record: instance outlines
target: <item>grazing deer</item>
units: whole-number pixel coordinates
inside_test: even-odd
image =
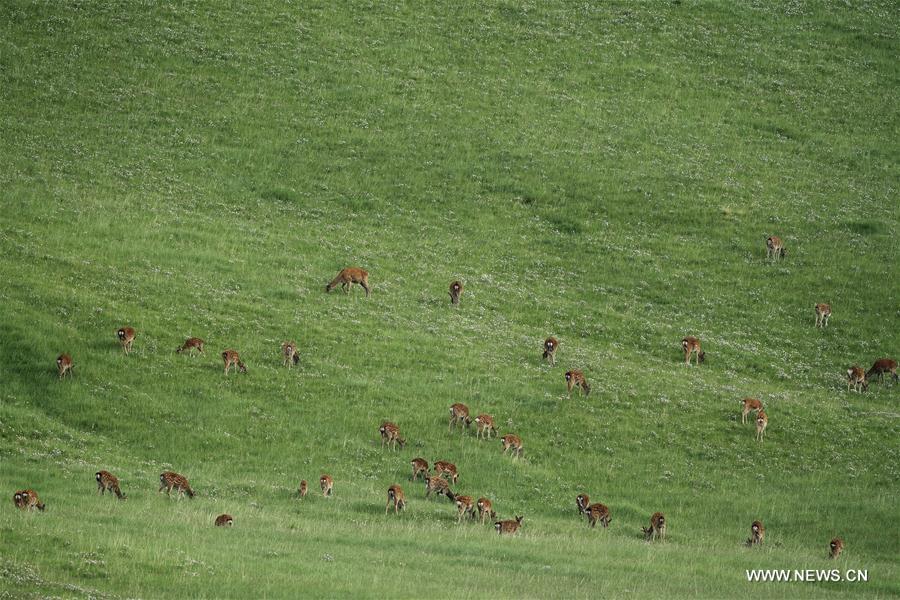
[[[333,486],[334,482],[332,477],[327,474],[323,474],[320,478],[320,486],[324,497],[328,497],[332,496],[333,490]]]
[[[592,528],[597,524],[598,520],[604,528],[608,527],[611,521],[611,517],[609,509],[607,506],[601,503],[596,503],[589,506],[585,514]]]
[[[460,297],[463,290],[463,286],[461,282],[457,280],[458,281],[453,281],[450,285],[449,292],[451,299],[451,303],[454,305],[458,305],[460,301]]]
[[[370,288],[368,280],[368,272],[360,268],[351,267],[343,269],[339,273],[326,287],[326,294],[339,285],[345,293],[348,293],[353,284],[359,284],[364,290],[367,298],[370,293]]]
[[[743,405],[742,416],[742,423],[746,424],[746,417],[751,411],[755,411],[758,415],[761,410],[763,410],[763,406],[760,400],[752,398],[747,397],[742,400]]]
[[[765,529],[761,521],[755,520],[751,526],[751,535],[746,543],[748,546],[759,545],[763,543],[765,535]]]
[[[480,497],[476,503],[478,510],[479,516],[481,520],[483,526],[488,518],[495,519],[496,515],[492,508],[492,503],[488,498]]]
[[[305,498],[308,493],[308,482],[305,480],[301,480],[298,488],[299,498]]]
[[[876,360],[871,369],[866,374],[866,378],[872,378],[873,375],[877,375],[882,383],[884,382],[884,377],[885,373],[890,373],[892,378],[895,383],[898,382],[897,366],[898,365],[896,360],[884,358]]]
[[[844,541],[840,538],[835,538],[829,543],[830,550],[829,557],[832,559],[837,559],[840,555],[844,547]]]
[[[787,255],[782,241],[778,236],[771,236],[766,239],[767,258],[783,258]]]
[[[215,527],[229,527],[233,526],[233,517],[228,514],[220,514],[215,520]]]
[[[240,359],[238,352],[234,350],[226,350],[221,353],[224,363],[224,369],[225,375],[227,375],[232,365],[236,366],[240,373],[247,373],[246,367]]]
[[[45,504],[41,502],[36,492],[31,489],[25,489],[27,490],[16,491],[13,498],[16,507],[22,510],[32,510],[36,509],[43,512],[46,508]]]
[[[412,472],[412,481],[416,481],[420,473],[425,477],[427,477],[429,473],[429,463],[425,459],[419,458],[415,458],[411,460]]]
[[[508,534],[515,534],[518,530],[523,520],[523,516],[516,516],[514,520],[508,520],[498,521],[494,523],[494,526],[499,535]]]
[[[491,415],[483,414],[475,417],[476,433],[477,438],[481,438],[483,436],[488,440],[491,436],[491,435],[497,432],[497,428],[495,426],[493,417]]]
[[[135,330],[130,327],[123,327],[117,330],[117,337],[126,355],[130,353],[135,336]]]
[[[400,485],[394,484],[389,487],[387,493],[388,499],[385,512],[387,514],[392,503],[396,514],[401,510],[405,508],[405,500],[404,493]]]
[[[649,541],[657,539],[665,540],[666,528],[666,521],[664,516],[661,512],[657,512],[652,515],[649,528],[642,528],[646,541]]]
[[[386,421],[382,423],[379,429],[382,441],[382,448],[387,444],[389,448],[396,450],[398,443],[401,449],[405,444],[405,439],[401,437],[399,428],[396,424]]]
[[[193,350],[197,350],[198,353],[202,354],[205,342],[201,338],[193,337],[188,337],[182,346],[176,349],[176,353],[186,352],[190,355],[193,355]]]
[[[426,488],[426,499],[428,499],[432,493],[445,496],[452,501],[455,497],[451,490],[450,491],[448,482],[441,477],[436,475],[434,476],[426,476],[425,478]]]
[[[475,500],[470,496],[464,496],[456,495],[455,500],[458,512],[458,524],[462,521],[463,517],[467,516],[472,519],[475,519]]]
[[[160,476],[160,487],[158,491],[161,493],[164,489],[169,497],[174,488],[178,494],[179,499],[186,493],[189,498],[193,499],[195,494],[185,477],[177,473],[170,471],[165,471]]]
[[[590,504],[590,500],[587,494],[581,493],[576,498],[576,502],[579,514],[586,514]]]
[[[500,438],[504,455],[511,447],[513,450],[513,457],[517,458],[521,457],[523,450],[522,440],[517,436],[513,434],[508,434]]]
[[[296,343],[292,341],[285,341],[281,346],[283,358],[283,366],[291,367],[299,363],[300,358]]]
[[[465,404],[459,403],[454,403],[450,408],[450,415],[448,431],[452,431],[454,426],[469,428],[472,422],[472,421],[469,415],[469,409]]]
[[[692,336],[688,336],[682,339],[682,346],[685,358],[685,363],[690,366],[691,357],[692,353],[695,354],[696,362],[697,365],[705,361],[705,353],[701,348],[700,340]]]
[[[436,475],[441,476],[445,474],[449,475],[452,482],[456,484],[459,476],[456,465],[447,461],[437,461],[432,464]]]
[[[756,427],[757,434],[756,438],[759,443],[763,440],[764,432],[767,426],[768,418],[766,413],[762,410],[757,412]]]
[[[866,373],[860,366],[853,366],[847,370],[848,382],[848,393],[853,386],[857,392],[860,393],[860,388],[867,391],[868,385],[866,378]]]
[[[558,348],[558,340],[554,337],[551,336],[546,339],[543,346],[544,348],[543,354],[542,356],[543,360],[549,360],[551,366],[555,366],[555,355]]]
[[[96,472],[95,477],[98,487],[98,493],[102,495],[108,490],[112,493],[114,493],[119,500],[125,500],[126,496],[121,491],[119,485],[119,480],[111,473],[105,470]]]
[[[581,370],[572,370],[565,373],[565,377],[567,388],[568,396],[570,399],[573,387],[579,387],[584,396],[588,396],[591,390],[590,386],[587,382]]]
[[[831,316],[831,309],[830,304],[824,303],[815,303],[816,327],[827,327],[829,317]]]
[[[61,379],[67,375],[71,375],[74,365],[69,354],[65,353],[59,355],[56,361],[59,378]]]

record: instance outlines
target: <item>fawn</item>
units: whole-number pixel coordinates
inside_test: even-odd
[[[158,491],[161,493],[165,488],[167,495],[171,496],[171,492],[174,488],[178,494],[179,499],[186,493],[189,498],[193,499],[195,494],[185,477],[177,473],[170,471],[165,471],[160,476],[160,487]]]
[[[121,491],[119,485],[119,480],[111,473],[105,470],[96,472],[95,477],[98,487],[98,493],[102,495],[108,490],[116,495],[119,500],[125,500],[126,496]]]
[[[829,543],[830,550],[829,557],[832,559],[837,559],[840,555],[844,547],[844,541],[840,538],[835,538]]]
[[[388,499],[385,512],[387,514],[392,503],[396,514],[401,510],[405,508],[405,500],[404,493],[400,485],[394,484],[389,487],[387,493]]]
[[[236,366],[240,373],[247,373],[246,367],[240,359],[238,352],[231,350],[226,350],[221,353],[224,363],[224,369],[225,375],[227,375],[232,365]]]
[[[508,534],[515,534],[518,530],[523,520],[523,516],[516,516],[514,520],[504,520],[495,522],[494,526],[499,535]]]
[[[601,503],[590,504],[585,513],[592,529],[596,524],[599,521],[605,529],[608,527],[611,521],[611,517],[609,509],[607,506]]]
[[[655,512],[650,519],[650,528],[642,528],[647,541],[658,539],[664,540],[666,532],[666,521],[664,515],[659,512]]]
[[[750,538],[746,542],[748,546],[759,545],[763,542],[765,535],[765,529],[761,521],[756,520],[752,523],[751,528],[751,534]]]
[[[492,502],[486,498],[482,497],[476,502],[482,526],[488,518],[492,519],[496,518],[496,513],[492,509]]]
[[[757,434],[756,440],[760,443],[763,439],[764,433],[767,426],[768,419],[767,415],[762,409],[757,412],[756,428]]]
[[[445,496],[452,501],[455,497],[451,490],[450,491],[448,482],[439,476],[426,476],[425,478],[426,488],[426,499],[428,499],[432,493]]]
[[[61,379],[68,375],[71,375],[74,367],[70,354],[64,353],[59,355],[56,361],[59,379]]]
[[[446,473],[454,484],[456,484],[459,476],[456,465],[447,461],[435,461],[433,465],[434,469],[436,475],[440,476]]]
[[[215,526],[220,527],[229,527],[233,526],[233,517],[228,514],[220,514],[215,520]]]
[[[463,291],[463,286],[461,282],[457,280],[458,281],[453,281],[450,285],[449,292],[451,299],[451,303],[454,305],[458,305],[460,301],[460,297]]]
[[[368,272],[360,268],[351,267],[341,270],[339,273],[326,287],[326,294],[339,285],[345,293],[348,293],[353,284],[359,284],[364,290],[367,298],[370,293],[370,288],[368,280]]]
[[[411,460],[412,472],[412,481],[417,481],[419,474],[423,474],[424,478],[428,476],[429,467],[429,463],[425,460],[421,458],[415,458]]]
[[[501,438],[501,442],[504,455],[511,447],[513,450],[513,457],[517,458],[521,457],[523,450],[523,445],[521,439],[517,436],[513,434],[507,434]]]
[[[545,360],[549,360],[551,366],[555,366],[555,354],[558,348],[558,340],[554,337],[551,336],[546,339],[543,346],[544,349],[542,357]]]
[[[581,493],[576,498],[576,502],[579,514],[586,514],[588,508],[590,504],[590,500],[587,494]]]
[[[697,365],[705,361],[705,353],[701,348],[700,340],[692,336],[688,336],[682,339],[682,346],[685,358],[685,363],[690,366],[691,357],[692,353],[695,354],[696,362]]]
[[[36,492],[31,489],[25,489],[27,490],[15,491],[13,499],[16,507],[22,510],[31,510],[36,509],[43,512],[46,506],[39,498]]]
[[[328,497],[332,496],[333,490],[333,478],[327,474],[323,474],[320,478],[320,486],[324,497]]]
[[[491,435],[497,432],[497,430],[494,424],[494,420],[491,415],[483,414],[476,417],[475,421],[476,427],[476,435],[479,439],[483,436],[488,439],[492,436]]]
[[[452,430],[454,426],[469,428],[472,422],[472,421],[469,415],[469,409],[465,404],[459,403],[454,403],[450,408],[450,416],[448,428],[448,432]]]
[[[771,236],[766,239],[767,258],[783,258],[787,255],[782,241],[778,236]]]
[[[827,327],[829,317],[831,316],[831,308],[829,304],[825,303],[815,304],[816,323],[816,327]]]
[[[866,372],[861,367],[853,366],[847,370],[848,380],[848,393],[853,386],[859,394],[861,388],[866,391],[868,387],[868,383],[866,379]]]
[[[135,336],[135,330],[130,327],[123,327],[117,330],[117,337],[126,355],[130,353]]]
[[[308,482],[305,480],[301,480],[298,488],[299,498],[305,498],[308,493]]]
[[[296,343],[292,341],[286,341],[281,345],[283,360],[283,366],[291,367],[299,363],[300,358]]]
[[[379,429],[382,441],[382,448],[387,444],[389,448],[396,450],[398,443],[401,449],[405,444],[405,439],[401,437],[399,427],[395,424],[388,421],[384,421]]]
[[[458,512],[458,518],[457,522],[459,525],[465,515],[472,519],[475,519],[475,510],[476,508],[474,499],[470,496],[464,496],[456,495],[455,500]]]
[[[884,377],[885,373],[890,373],[892,378],[895,383],[898,382],[897,366],[897,361],[892,359],[885,358],[876,360],[871,369],[866,373],[866,377],[870,379],[873,375],[877,375],[882,383],[884,382]]]
[[[190,355],[193,355],[193,350],[197,350],[198,353],[202,354],[205,342],[201,338],[193,337],[188,337],[182,346],[176,349],[176,353],[186,352]]]
[[[746,418],[748,414],[752,411],[754,411],[758,414],[763,408],[762,402],[756,399],[747,397],[742,400],[743,405],[742,416],[742,423],[746,423]]]
[[[583,375],[582,371],[578,370],[572,370],[565,373],[565,377],[567,388],[568,396],[571,397],[572,389],[575,387],[579,387],[584,396],[588,396],[591,390],[590,386]]]

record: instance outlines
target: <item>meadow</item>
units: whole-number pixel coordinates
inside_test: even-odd
[[[866,393],[847,392],[846,368],[900,355],[898,107],[900,13],[895,2],[395,2],[7,1],[0,3],[0,479],[0,598],[567,597],[891,598],[900,595],[900,385],[872,383]],[[500,538],[491,527],[457,522],[455,506],[410,481],[409,460],[452,460],[461,470],[454,492],[491,497],[499,518],[526,517],[518,535]],[[523,438],[524,459],[502,456],[499,442],[447,429],[448,408],[454,401],[495,416],[500,430]],[[867,569],[867,583],[748,583],[745,569]],[[340,268],[357,265],[369,270],[373,293],[324,291]],[[611,507],[612,525],[591,530],[574,505],[582,491]],[[180,501],[157,493],[160,472],[171,469],[187,476],[198,496]],[[740,399],[760,397],[770,418],[764,442],[741,420]],[[97,496],[94,472],[116,473],[129,500]],[[685,367],[680,344],[685,334],[700,337],[708,359],[698,367]],[[667,541],[647,544],[640,531],[656,510],[668,518]],[[408,444],[397,453],[380,447],[381,421],[397,422]],[[48,507],[44,513],[17,511],[9,497],[33,487]],[[387,486],[403,485],[409,506],[400,516],[384,515]],[[567,398],[563,373],[582,368],[593,392]],[[222,375],[221,350],[238,349],[249,373]],[[206,355],[191,358],[174,351],[190,335],[206,339]],[[302,358],[293,370],[281,365],[280,343],[296,339]],[[767,261],[764,240],[779,234],[788,248],[784,261]],[[125,357],[114,334],[124,324],[137,330],[133,353]],[[555,367],[541,360],[542,341],[551,334],[561,341]],[[826,329],[814,328],[814,303],[830,302],[834,313]],[[58,380],[54,360],[64,351],[75,361],[74,377]],[[744,546],[755,518],[768,530],[762,548]],[[461,304],[451,308],[446,287],[456,278],[466,284]],[[828,542],[838,535],[847,545],[839,561],[828,560]],[[333,498],[316,493],[322,472],[336,479]],[[223,511],[235,516],[234,528],[212,527]],[[297,498],[299,480],[310,481],[310,496]]]

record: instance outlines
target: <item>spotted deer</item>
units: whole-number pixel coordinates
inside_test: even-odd
[[[484,414],[478,415],[475,419],[476,429],[476,437],[479,438],[483,437],[487,439],[497,432],[497,428],[495,426],[493,417],[491,415]]]
[[[451,302],[454,306],[459,304],[461,295],[463,291],[463,285],[459,280],[451,282],[449,290],[449,294],[451,298]]]
[[[397,515],[400,509],[401,510],[405,508],[405,500],[404,493],[400,485],[395,484],[388,487],[387,496],[386,514],[387,514],[392,504]]]
[[[436,475],[440,476],[447,474],[455,485],[456,484],[459,476],[456,465],[447,461],[435,461],[433,465],[434,471]]]
[[[571,394],[574,387],[578,387],[584,396],[589,396],[591,389],[591,387],[586,380],[581,370],[572,370],[566,372],[565,375],[568,396],[571,397]]]
[[[173,489],[178,493],[179,499],[186,494],[189,498],[193,499],[195,494],[185,477],[177,473],[170,471],[165,471],[160,476],[160,486],[158,492],[161,493],[164,489],[169,497]]]
[[[759,410],[757,414],[756,425],[756,429],[757,433],[756,438],[758,442],[762,442],[765,430],[767,426],[768,420],[767,414],[763,410]]]
[[[579,514],[586,514],[590,504],[590,500],[587,494],[581,493],[576,498],[576,502]]]
[[[328,497],[332,496],[333,492],[333,486],[334,482],[332,477],[327,474],[323,474],[320,478],[320,486],[324,497]]]
[[[761,401],[757,399],[747,397],[742,400],[743,405],[742,416],[742,423],[745,424],[747,415],[752,411],[754,411],[758,414],[763,408]]]
[[[840,538],[834,538],[830,543],[829,547],[830,549],[829,557],[832,559],[838,559],[844,548],[844,541]]]
[[[521,439],[517,436],[513,434],[508,434],[500,438],[504,454],[506,454],[508,450],[513,449],[513,458],[518,458],[522,456],[523,450],[523,445]]]
[[[460,495],[455,496],[455,501],[458,512],[458,518],[457,523],[459,524],[466,515],[471,519],[475,519],[475,512],[476,508],[474,499],[470,496]]]
[[[868,384],[866,377],[866,373],[860,366],[853,366],[847,370],[848,382],[848,393],[852,387],[859,393],[861,389],[867,392]]]
[[[429,473],[429,463],[425,459],[419,458],[415,458],[411,460],[412,472],[412,481],[416,481],[421,473],[425,477],[427,477]]]
[[[767,258],[783,258],[787,255],[782,240],[777,236],[771,236],[766,239]]]
[[[201,338],[193,337],[189,337],[175,352],[179,354],[185,352],[193,356],[193,351],[195,350],[202,355],[205,342]]]
[[[16,491],[13,498],[16,507],[22,510],[32,510],[36,509],[43,512],[46,506],[39,498],[37,493],[31,489],[25,489],[27,490]]]
[[[523,516],[516,516],[514,520],[504,520],[495,522],[494,526],[499,535],[507,534],[511,535],[516,533],[521,525],[523,520]]]
[[[95,477],[98,487],[98,494],[104,495],[107,490],[115,494],[119,500],[125,500],[126,496],[121,492],[118,478],[111,473],[105,470],[96,472]]]
[[[284,341],[281,346],[283,359],[283,366],[291,367],[299,363],[300,358],[296,343],[292,341]]]
[[[305,498],[308,493],[308,482],[305,480],[301,480],[298,488],[299,498]]]
[[[231,366],[236,366],[236,367],[240,373],[247,373],[246,367],[240,359],[240,357],[237,351],[228,349],[222,352],[221,356],[222,356],[224,363],[224,372],[226,376],[229,372]]]
[[[655,512],[650,519],[650,528],[643,528],[643,532],[645,536],[646,541],[649,541],[659,539],[664,540],[666,532],[666,521],[664,515],[659,512]]]
[[[595,527],[596,523],[599,521],[605,529],[608,527],[611,520],[610,510],[607,506],[601,503],[590,504],[585,513],[585,514],[591,527]]]
[[[488,518],[495,519],[496,515],[492,508],[492,503],[488,498],[480,497],[476,504],[481,522],[483,526]]]
[[[339,273],[326,287],[326,294],[339,285],[344,292],[348,293],[353,284],[359,284],[365,291],[366,298],[370,293],[370,288],[368,278],[368,272],[360,268],[352,267],[342,269]]]
[[[555,366],[555,355],[558,348],[558,341],[555,337],[551,336],[546,339],[543,346],[544,350],[542,356],[543,360],[547,360],[550,362],[551,366]]]
[[[469,409],[465,404],[459,403],[453,403],[449,410],[450,416],[449,420],[448,431],[452,431],[454,426],[468,428],[470,427],[472,420],[469,415]]]
[[[765,529],[761,521],[756,520],[752,524],[750,537],[746,542],[748,546],[759,545],[763,543],[765,535]]]
[[[401,449],[405,444],[405,439],[401,437],[399,427],[395,424],[385,420],[379,428],[383,448],[386,443],[389,448],[396,450],[398,445]]]
[[[686,364],[690,366],[691,359],[691,355],[694,354],[696,359],[696,366],[705,361],[705,353],[701,348],[701,344],[700,340],[692,336],[688,336],[682,339],[682,346]]]
[[[426,488],[426,499],[428,499],[432,493],[445,496],[452,501],[455,497],[451,490],[450,491],[448,482],[440,476],[426,476],[425,478]]]
[[[116,335],[126,355],[130,353],[135,336],[135,330],[131,327],[127,327],[118,328]]]
[[[229,527],[233,526],[233,517],[228,514],[220,514],[215,520],[215,527]]]
[[[71,376],[74,367],[72,359],[68,353],[64,353],[59,355],[56,361],[59,379],[61,379],[68,375]]]
[[[889,358],[877,359],[870,370],[866,374],[866,378],[873,378],[873,376],[878,376],[881,383],[884,383],[884,379],[885,373],[890,373],[892,380],[896,383],[898,382],[897,365],[898,367],[897,361]]]
[[[829,318],[831,315],[831,308],[829,304],[825,303],[815,303],[816,327],[827,327]]]

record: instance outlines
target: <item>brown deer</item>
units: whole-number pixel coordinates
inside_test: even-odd
[[[233,517],[228,514],[220,514],[215,520],[215,527],[229,527],[233,526]]]
[[[135,336],[135,330],[130,327],[123,327],[117,330],[117,337],[126,355],[130,353]]]
[[[853,366],[847,370],[848,382],[848,393],[853,386],[859,394],[860,389],[867,391],[868,387],[868,383],[866,379],[866,373],[860,366]]]
[[[742,400],[743,405],[742,416],[742,423],[746,423],[746,418],[748,414],[752,411],[754,411],[758,414],[763,408],[761,401],[757,399],[747,397]]]
[[[840,538],[834,538],[830,543],[829,547],[830,549],[829,557],[832,559],[838,559],[844,548],[844,541]]]
[[[830,304],[824,303],[815,303],[816,327],[827,327],[829,317],[831,316],[831,309]]]
[[[558,341],[555,337],[551,336],[546,339],[543,346],[544,350],[542,356],[543,360],[549,360],[551,366],[555,366],[555,355],[558,348]]]
[[[178,499],[187,494],[189,498],[193,499],[195,494],[185,477],[177,473],[170,471],[165,471],[160,476],[160,483],[159,494],[165,489],[168,496],[170,496],[173,489],[178,492]]]
[[[875,375],[877,375],[882,383],[884,382],[884,377],[885,373],[890,373],[892,378],[895,383],[898,382],[897,368],[898,364],[896,360],[886,358],[876,360],[870,370],[866,374],[866,378],[871,378]]]
[[[482,526],[488,518],[495,519],[496,515],[492,508],[492,503],[488,498],[480,497],[476,503],[481,521]]]
[[[664,540],[666,532],[666,521],[664,516],[661,512],[657,512],[652,515],[649,528],[642,528],[646,541],[649,541],[659,539]]]
[[[463,291],[463,285],[459,280],[453,281],[450,285],[449,292],[451,299],[452,305],[458,305],[460,301],[460,297]]]
[[[690,366],[691,359],[691,355],[695,353],[696,363],[698,365],[705,361],[705,353],[701,348],[700,340],[692,336],[688,336],[682,339],[682,346],[686,364]]]
[[[514,459],[522,456],[523,450],[522,440],[517,436],[513,434],[508,434],[500,438],[504,454],[506,454],[509,449],[512,448]]]
[[[571,394],[574,387],[579,387],[584,396],[588,396],[591,390],[591,386],[587,382],[581,370],[572,370],[565,373],[565,378],[567,387],[568,397],[571,397]]]
[[[353,284],[359,284],[364,290],[367,298],[370,293],[370,288],[368,280],[368,272],[360,268],[352,267],[341,270],[339,273],[326,287],[326,294],[339,285],[344,292],[348,293]]]
[[[451,490],[450,491],[448,482],[439,476],[431,476],[425,475],[426,491],[426,499],[428,499],[432,493],[439,495],[443,495],[452,501],[455,497]]]
[[[201,338],[193,337],[188,337],[182,346],[176,349],[176,353],[181,353],[186,352],[190,355],[193,355],[193,350],[195,350],[202,355],[205,342]]]
[[[759,545],[763,543],[765,535],[765,529],[761,521],[755,520],[751,526],[751,535],[746,543],[748,546]]]
[[[383,448],[386,443],[389,448],[396,450],[398,445],[402,448],[405,444],[405,439],[401,437],[399,427],[395,424],[385,420],[379,428]]]
[[[459,476],[456,465],[447,461],[435,461],[433,465],[434,471],[436,475],[441,476],[444,474],[448,474],[452,482],[456,484]]]
[[[291,367],[299,363],[300,358],[296,343],[292,341],[284,341],[281,346],[283,359],[283,366]]]
[[[224,363],[224,371],[226,376],[229,372],[231,366],[235,365],[240,373],[247,373],[246,367],[240,359],[238,352],[229,349],[222,352],[221,356],[222,356]]]
[[[61,379],[68,375],[71,376],[74,366],[72,359],[68,353],[64,353],[59,355],[56,361],[59,379]]]
[[[601,503],[596,503],[589,506],[585,514],[591,527],[594,528],[598,520],[604,528],[608,527],[611,521],[611,517],[609,509],[607,506]]]
[[[459,525],[465,515],[472,519],[475,519],[475,500],[470,496],[464,496],[456,495],[455,500],[458,512],[458,518],[457,522]]]
[[[324,497],[328,497],[332,496],[333,490],[333,486],[334,482],[332,477],[327,474],[323,474],[320,478],[320,486]]]
[[[36,509],[43,512],[46,506],[39,498],[37,493],[31,489],[25,489],[27,490],[16,491],[14,495],[14,503],[16,507],[22,510],[32,510]]]
[[[416,481],[420,473],[425,477],[427,477],[429,473],[429,463],[425,459],[419,458],[415,458],[411,460],[412,472],[412,481]]]
[[[576,498],[576,502],[579,514],[586,514],[590,504],[590,500],[587,494],[581,493]]]
[[[105,470],[96,472],[95,477],[98,487],[98,493],[102,495],[108,490],[112,493],[114,493],[119,500],[125,500],[126,496],[121,492],[118,479],[111,473]]]
[[[301,480],[298,488],[299,498],[305,498],[308,493],[308,482],[305,480]]]
[[[388,498],[385,512],[387,514],[391,505],[393,505],[396,515],[401,510],[405,508],[405,499],[403,489],[397,484],[389,486],[387,493]]]
[[[767,426],[768,420],[767,414],[763,410],[759,410],[757,414],[756,427],[757,434],[756,438],[758,442],[762,442],[765,430]]]
[[[516,516],[514,520],[508,520],[498,521],[494,523],[494,526],[499,535],[507,534],[511,535],[516,533],[521,525],[523,520],[523,516]]]
[[[450,408],[450,415],[448,431],[452,431],[453,426],[469,428],[472,422],[472,421],[469,415],[469,409],[465,404],[459,403],[454,403]]]
[[[476,436],[479,438],[484,437],[488,440],[494,433],[498,432],[495,426],[493,417],[491,415],[483,414],[478,416],[475,418],[476,430]]]
[[[783,258],[787,255],[782,240],[777,236],[771,236],[766,239],[767,258]]]

